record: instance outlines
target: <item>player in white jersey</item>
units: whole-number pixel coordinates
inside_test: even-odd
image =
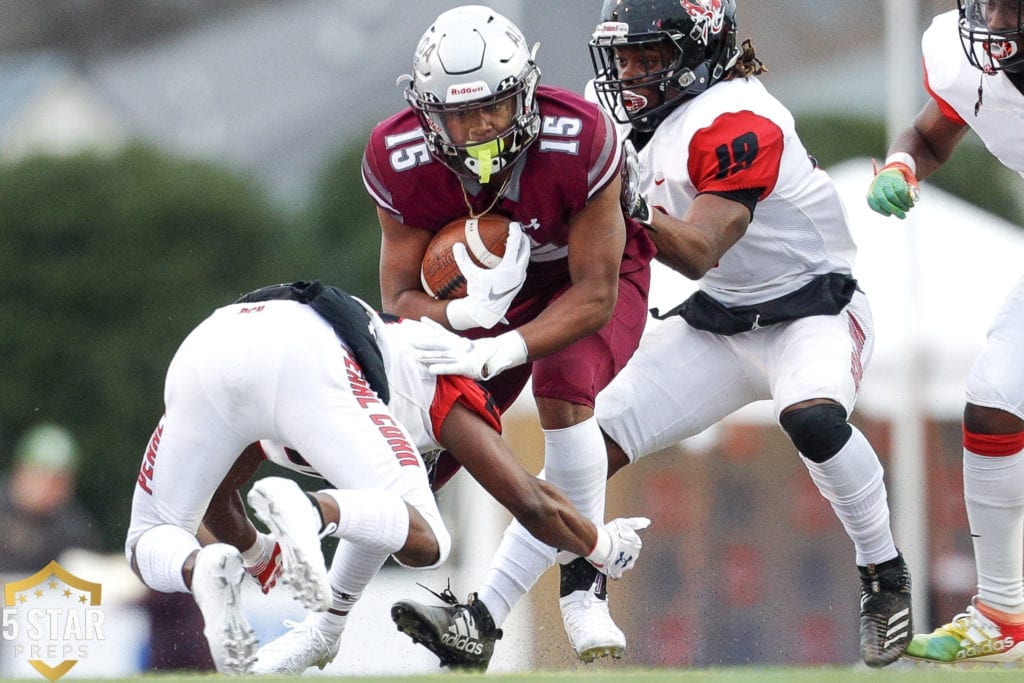
[[[967,379],[963,429],[964,439],[963,462],[964,493],[974,550],[977,573],[977,596],[964,612],[932,633],[915,636],[906,654],[936,661],[1024,661],[1024,455],[1024,277],[1011,290],[988,333],[987,340]],[[938,15],[922,38],[926,90],[932,96],[913,121],[891,144],[885,166],[878,172],[868,191],[868,204],[879,213],[903,218],[919,198],[918,181],[928,177],[945,163],[969,128],[1005,166],[1024,175],[1024,3],[1019,0],[959,0],[957,10]]]
[[[276,478],[256,482],[248,499],[281,544],[282,576],[305,606],[323,612],[334,604],[318,537],[326,506],[334,508],[333,533],[348,547],[361,551],[362,567],[393,553],[410,566],[437,566],[447,558],[451,542],[428,484],[425,467],[407,432],[389,412],[382,359],[370,333],[370,316],[354,299],[316,283],[303,283],[284,293],[294,300],[262,300],[260,295],[244,297],[243,302],[220,308],[195,328],[181,344],[169,366],[165,387],[165,412],[148,445],[136,485],[125,552],[132,567],[148,587],[163,592],[192,592],[203,614],[206,636],[218,671],[244,674],[253,667],[256,641],[239,605],[244,560],[238,549],[220,542],[201,548],[196,535],[212,497],[244,449],[262,438],[295,447],[337,490],[325,490],[316,507],[292,481]]]
[[[217,543],[198,552],[197,566],[211,552],[232,571],[228,577],[218,564],[212,572],[218,588],[208,601],[195,594],[207,620],[207,634],[220,670],[231,673],[300,673],[310,666],[323,667],[336,657],[349,611],[390,553],[406,566],[435,568],[447,557],[450,540],[437,512],[420,455],[444,448],[531,532],[547,543],[575,549],[616,577],[632,566],[641,544],[625,519],[599,528],[584,518],[556,488],[526,473],[500,436],[500,418],[486,391],[478,383],[460,376],[433,377],[416,360],[410,341],[441,336],[468,343],[439,326],[408,320],[384,320],[341,291],[312,282],[263,288],[214,313],[183,342],[167,375],[167,411],[150,443],[136,489],[127,547],[148,585],[159,590],[184,590],[178,574],[199,549],[195,536],[200,518],[213,539],[230,543],[242,551]],[[274,584],[279,561],[283,579],[315,613],[252,655],[255,643],[236,602],[243,566],[259,577],[265,593]],[[237,491],[263,459],[326,480],[344,490],[323,490],[306,497],[290,480],[264,479],[255,483],[248,499],[274,535],[259,534],[247,517]],[[317,532],[340,538],[329,572],[324,571]],[[620,552],[631,559],[616,565]]]
[[[699,283],[699,292],[660,317],[662,322],[648,331],[627,366],[597,398],[596,414],[609,446],[609,473],[704,430],[751,401],[771,400],[779,423],[792,440],[819,491],[829,501],[854,544],[861,587],[860,634],[862,659],[870,666],[884,666],[898,659],[910,637],[910,579],[891,533],[882,465],[867,439],[848,422],[874,342],[869,304],[851,274],[855,252],[841,201],[829,177],[810,158],[795,131],[793,117],[754,77],[764,70],[749,40],[737,46],[735,0],[608,0],[591,43],[595,95],[620,124],[628,124],[634,178],[626,199],[631,215],[647,225],[662,262]]]

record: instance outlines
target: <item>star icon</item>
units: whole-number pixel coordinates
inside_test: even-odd
[[[81,595],[78,597],[78,601],[83,604],[85,604],[87,600],[87,599],[86,595]]]
[[[67,598],[70,598],[71,594],[71,592],[69,589],[65,589],[63,592],[63,596]]]
[[[39,598],[43,597],[43,592],[42,590],[37,588],[34,592],[35,596]]]

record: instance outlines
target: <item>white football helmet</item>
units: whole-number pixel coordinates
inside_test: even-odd
[[[537,45],[530,49],[523,34],[511,21],[487,7],[474,5],[455,8],[440,15],[422,37],[416,50],[412,75],[400,77],[399,82],[409,82],[405,97],[419,117],[427,144],[433,156],[457,174],[485,184],[496,174],[512,165],[536,138],[540,127],[540,117],[535,97],[540,71],[534,61]],[[458,117],[465,117],[477,110],[509,104],[511,103],[509,126],[491,139],[456,142],[449,125]]]

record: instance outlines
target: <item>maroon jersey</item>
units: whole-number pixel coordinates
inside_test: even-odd
[[[598,107],[567,90],[541,86],[536,93],[542,119],[540,134],[514,166],[505,193],[492,210],[520,223],[531,242],[531,257],[525,284],[506,314],[509,324],[463,332],[468,337],[494,336],[532,320],[572,284],[568,267],[569,221],[593,195],[611,183],[623,164],[621,145],[614,126]],[[503,412],[512,403],[532,374],[534,394],[592,407],[595,396],[625,364],[637,346],[645,319],[651,260],[656,249],[641,225],[626,217],[627,239],[620,267],[619,292],[613,317],[601,330],[539,360],[509,370],[484,383]],[[364,153],[362,171],[365,186],[378,205],[404,224],[436,232],[454,219],[467,215],[467,196],[475,214],[484,211],[494,196],[492,187],[484,193],[476,182],[465,181],[465,196],[458,176],[432,157],[423,139],[419,121],[410,108],[377,124]]]
[[[622,166],[621,146],[614,125],[596,106],[568,90],[541,86],[536,93],[542,120],[539,136],[515,165],[506,191],[492,211],[518,221],[532,244],[531,259],[525,284],[506,315],[514,328],[537,315],[545,303],[570,282],[567,258],[569,219],[584,207],[591,196],[611,182]],[[451,220],[467,215],[466,196],[476,212],[482,212],[494,197],[491,191],[480,194],[480,186],[467,179],[464,196],[459,177],[431,156],[422,137],[419,121],[411,109],[406,109],[375,126],[363,156],[362,173],[367,190],[376,203],[406,225],[437,232]],[[624,274],[648,268],[655,249],[643,227],[627,218],[627,240],[620,272]]]

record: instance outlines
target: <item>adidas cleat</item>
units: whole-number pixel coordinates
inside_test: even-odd
[[[415,644],[421,644],[437,656],[441,665],[455,669],[486,671],[493,653],[496,640],[502,637],[501,629],[496,628],[493,620],[485,605],[476,599],[476,594],[469,595],[468,604],[460,604],[449,588],[440,593],[433,593],[449,606],[426,606],[411,600],[404,600],[394,603],[391,609],[391,616],[400,631],[410,636]]]
[[[898,660],[910,641],[912,626],[911,597],[911,587],[909,571],[902,555],[898,554],[893,560],[858,568],[861,581],[860,639],[862,659],[870,667],[884,667]]]
[[[1019,663],[1024,662],[1024,624],[1012,625],[999,622],[981,612],[986,607],[975,598],[974,603],[963,613],[956,615],[951,622],[930,633],[915,636],[904,653],[913,658],[938,662],[954,663],[963,662]]]

